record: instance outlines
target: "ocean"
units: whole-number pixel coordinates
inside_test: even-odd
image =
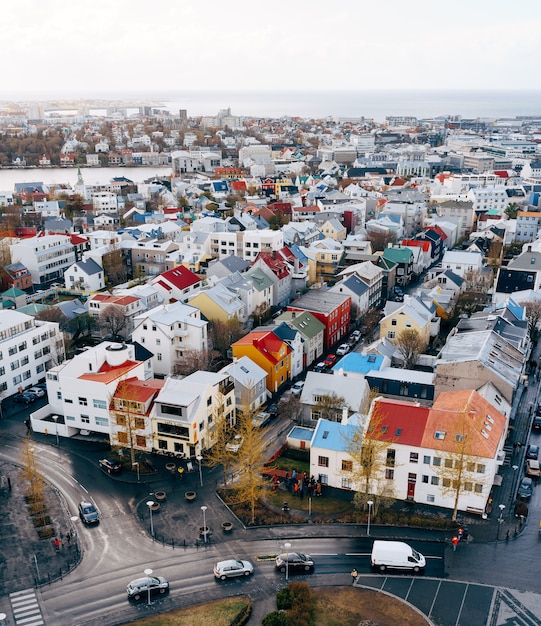
[[[271,117],[296,116],[307,118],[366,118],[383,123],[386,116],[414,116],[418,118],[429,118],[453,115],[468,118],[495,119],[505,117],[532,116],[541,118],[541,91],[469,91],[367,90],[363,91],[287,92],[250,92],[246,91],[216,92],[183,92],[151,96],[156,101],[160,101],[164,108],[175,114],[181,109],[186,109],[189,117],[217,115],[220,110],[230,108],[233,116]]]

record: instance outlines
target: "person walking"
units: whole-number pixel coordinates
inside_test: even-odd
[[[454,553],[456,550],[457,546],[459,542],[459,539],[457,535],[453,536],[451,541]]]
[[[55,550],[56,552],[60,552],[60,542],[58,538],[59,537],[55,537],[54,542]]]
[[[352,582],[354,585],[358,576],[358,570],[357,572],[356,568],[353,568],[351,572]]]

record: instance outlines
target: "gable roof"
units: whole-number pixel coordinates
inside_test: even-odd
[[[430,409],[411,402],[390,399],[381,397],[375,399],[372,406],[370,424],[366,437],[377,440],[419,447],[423,440]]]
[[[167,281],[174,287],[182,290],[201,282],[201,278],[184,266],[178,266],[166,271],[156,277],[152,282],[159,282],[161,285],[166,286],[163,281]]]

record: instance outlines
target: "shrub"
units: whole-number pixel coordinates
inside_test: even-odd
[[[280,589],[277,595],[277,605],[278,609],[282,609],[286,610],[291,608],[293,599],[291,591],[289,586]]]
[[[262,626],[289,626],[289,622],[287,616],[284,612],[280,611],[273,611],[265,616],[262,621]]]

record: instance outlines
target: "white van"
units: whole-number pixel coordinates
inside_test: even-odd
[[[383,572],[387,569],[411,570],[416,573],[424,570],[426,563],[425,557],[406,543],[399,541],[393,541],[375,540],[373,546],[371,556],[371,567]]]

